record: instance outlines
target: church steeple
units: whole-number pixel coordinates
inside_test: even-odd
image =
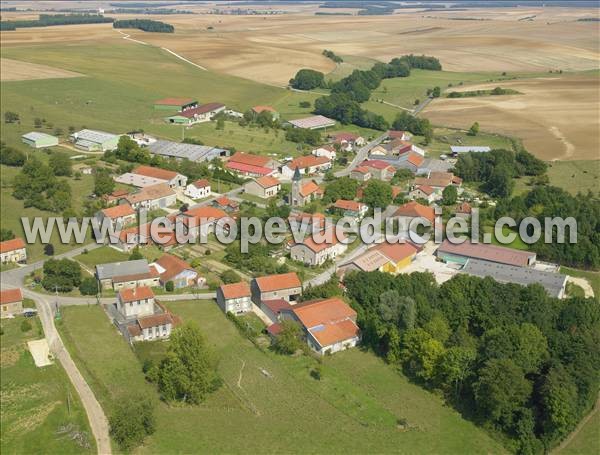
[[[298,167],[296,167],[292,180],[291,198],[290,205],[293,206],[298,206],[302,205],[302,200],[300,192],[302,183],[302,179],[301,174]]]
[[[295,181],[300,181],[301,179],[301,173],[300,175],[299,167],[296,167],[292,180]]]

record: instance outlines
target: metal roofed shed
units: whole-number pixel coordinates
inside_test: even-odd
[[[159,110],[181,111],[185,109],[192,108],[197,106],[197,101],[191,98],[179,98],[171,97],[158,100],[154,102],[154,109]]]
[[[88,151],[104,151],[113,150],[117,148],[118,143],[120,136],[102,131],[85,129],[70,135],[70,139],[77,148]]]
[[[118,183],[135,186],[135,187],[142,188],[162,183],[168,183],[167,180],[160,179],[146,176],[132,173],[125,173],[121,175],[114,178],[114,181]]]
[[[143,274],[151,272],[146,258],[137,260],[100,264],[96,265],[96,275],[99,280],[112,279],[112,278],[124,275]]]
[[[36,149],[54,146],[58,145],[59,141],[57,137],[45,133],[35,132],[29,132],[21,136],[22,142],[31,147]]]
[[[462,243],[452,243],[447,239],[442,242],[436,253],[437,256],[445,262],[453,262],[465,265],[468,259],[478,259],[498,263],[522,267],[534,266],[536,259],[536,253],[488,244],[476,243],[471,243],[468,238]]]
[[[464,153],[471,153],[469,152],[478,153],[486,153],[491,151],[491,148],[488,146],[452,146],[450,147],[452,155],[456,156],[456,155]]]
[[[147,147],[151,154],[178,159],[186,159],[197,162],[210,161],[215,158],[224,157],[228,156],[230,152],[224,149],[208,146],[175,142],[163,140],[159,140]]]
[[[469,259],[461,270],[462,273],[482,277],[490,277],[501,283],[512,283],[524,286],[536,283],[544,287],[551,297],[562,298],[564,297],[567,279],[566,275],[538,270],[531,268],[521,267],[497,263],[475,259]]]
[[[314,129],[318,129],[330,127],[335,126],[336,121],[321,115],[318,115],[300,119],[292,120],[291,119],[288,123],[297,128]]]

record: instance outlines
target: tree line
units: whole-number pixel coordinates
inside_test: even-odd
[[[383,79],[409,76],[411,68],[421,68],[433,70],[441,70],[441,65],[436,58],[425,56],[415,56],[411,54],[398,58],[394,58],[388,63],[377,62],[370,70],[355,70],[348,76],[330,85],[331,95],[318,98],[315,102],[315,113],[335,119],[344,124],[352,123],[364,127],[380,130],[385,130],[389,128],[389,124],[381,115],[375,114],[362,108],[361,104],[369,99],[372,91],[378,87]]]
[[[126,20],[117,20],[113,22],[113,28],[133,28],[148,32],[170,33],[174,33],[175,29],[173,25],[164,22],[151,20],[147,19],[130,19]]]
[[[0,22],[0,30],[5,31],[15,30],[18,28],[27,28],[53,26],[82,24],[105,23],[110,23],[114,21],[114,18],[106,17],[96,14],[40,14],[38,20],[28,20],[4,21]]]
[[[431,273],[400,274],[396,277],[378,272],[352,272],[344,278],[347,294],[356,310],[364,344],[383,357],[391,364],[401,366],[406,374],[425,387],[438,390],[462,413],[482,425],[505,434],[509,439],[509,448],[520,453],[541,453],[554,446],[572,430],[584,414],[590,410],[596,398],[600,381],[600,307],[595,299],[574,298],[562,299],[550,298],[542,287],[536,284],[525,287],[513,284],[500,284],[489,278],[481,278],[460,274],[439,286]]]

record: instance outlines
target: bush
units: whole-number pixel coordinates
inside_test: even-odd
[[[175,288],[174,283],[173,281],[168,281],[165,285],[165,290],[168,292],[173,292]]]
[[[44,245],[44,254],[48,256],[53,256],[54,254],[54,248],[52,244],[51,243]]]
[[[96,295],[99,291],[98,287],[98,283],[96,279],[92,277],[84,278],[79,286],[79,289],[82,295]]]
[[[316,88],[323,87],[325,84],[324,77],[324,73],[310,69],[302,69],[297,72],[295,77],[290,80],[290,85],[294,88],[302,90],[310,90]]]
[[[224,284],[226,284],[237,283],[241,281],[241,277],[233,270],[229,269],[221,273],[220,277]]]
[[[301,101],[299,104],[300,107],[305,108],[310,108],[311,106],[311,102],[309,101]]]
[[[124,398],[118,402],[114,411],[109,420],[110,428],[110,433],[121,449],[127,452],[141,444],[145,437],[155,432],[155,426],[154,407],[152,403],[148,398],[141,396]]]
[[[20,329],[23,332],[27,332],[31,330],[32,328],[32,326],[30,322],[26,319],[21,322]]]

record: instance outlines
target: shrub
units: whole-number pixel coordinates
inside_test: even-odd
[[[175,287],[173,281],[169,281],[165,284],[165,288],[167,292],[173,292]]]
[[[97,280],[92,277],[87,277],[81,281],[81,284],[79,285],[79,289],[82,295],[95,295],[99,292]]]

